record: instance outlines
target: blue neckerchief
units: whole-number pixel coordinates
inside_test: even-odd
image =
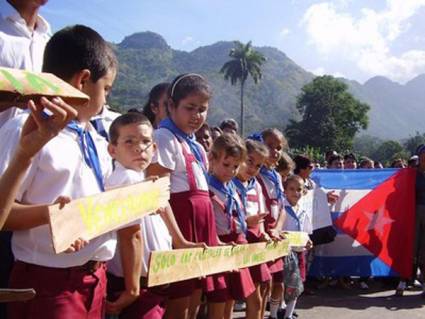
[[[301,221],[299,217],[296,214],[291,205],[285,205],[286,212],[293,218],[294,218],[299,232],[300,230],[301,232]],[[300,218],[302,216],[301,214]]]
[[[284,198],[284,196],[282,186],[280,181],[278,177],[278,173],[273,169],[269,169],[264,166],[262,166],[260,170],[260,174],[261,174],[269,180],[273,185],[276,190],[277,198],[279,201],[283,202]]]
[[[212,175],[208,175],[208,183],[213,187],[226,196],[225,212],[230,222],[233,215],[232,213],[234,209],[237,211],[238,219],[240,223],[242,231],[246,234],[247,229],[247,225],[245,219],[245,215],[244,210],[240,207],[239,203],[236,198],[237,193],[236,192],[236,187],[234,183],[230,181],[225,185],[214,176]]]
[[[207,172],[205,160],[203,156],[202,157],[202,152],[199,145],[196,143],[196,139],[194,134],[189,135],[180,130],[170,118],[165,118],[167,119],[162,120],[159,125],[159,128],[165,128],[169,130],[178,138],[182,139],[188,144],[191,151],[195,157],[198,162],[201,166],[205,173]]]
[[[237,178],[236,177],[232,180],[238,190],[240,194],[240,196],[244,205],[245,209],[247,209],[247,193],[251,190],[255,188],[255,184],[256,182],[255,178],[251,178],[246,186]]]
[[[66,127],[77,133],[79,138],[78,140],[82,154],[86,164],[90,167],[94,174],[98,183],[99,187],[103,193],[105,190],[103,180],[103,176],[97,151],[93,140],[89,131],[85,130],[78,125],[78,122],[72,120]]]
[[[103,136],[108,142],[109,140],[108,134],[104,126],[103,121],[101,118],[98,118],[90,120],[90,122],[93,126],[99,135]]]

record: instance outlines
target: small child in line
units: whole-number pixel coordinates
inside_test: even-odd
[[[243,203],[238,195],[236,187],[232,180],[238,172],[240,164],[245,161],[246,155],[246,149],[243,141],[237,134],[225,133],[215,140],[209,155],[210,165],[209,186],[212,197],[215,219],[215,224],[220,240],[225,243],[246,244],[247,221]],[[232,318],[233,309],[235,300],[246,300],[247,305],[246,318],[253,319],[259,319],[260,311],[260,301],[253,282],[248,268],[243,268],[238,271],[227,273],[227,289],[213,292],[209,296],[219,302],[225,302],[224,314],[219,316],[228,319]]]
[[[261,186],[256,178],[269,155],[268,148],[260,142],[248,139],[245,143],[247,150],[247,158],[245,162],[241,164],[237,177],[233,179],[245,209],[246,218],[248,227],[246,235],[248,243],[254,243],[264,241],[270,241],[269,235],[265,232],[264,225],[264,218],[268,213],[266,209],[265,201]],[[256,293],[260,302],[260,318],[264,318],[268,296],[271,275],[268,267],[266,263],[250,267],[250,272],[256,288]]]
[[[303,283],[306,277],[306,261],[304,249],[309,249],[313,246],[310,240],[305,247],[297,251],[292,251],[289,255],[284,258],[284,271],[283,269],[285,289],[284,298],[286,302],[286,306],[284,318],[287,319],[294,319],[294,310],[296,305],[297,299],[303,291]],[[309,219],[308,214],[301,202],[304,191],[304,181],[299,175],[290,175],[284,183],[285,200],[284,205],[287,216],[284,224],[282,230],[287,231],[303,231],[310,232],[312,228],[312,221]]]
[[[107,311],[111,314],[119,314],[120,319],[158,319],[164,316],[167,297],[167,290],[165,286],[147,288],[147,269],[150,253],[156,250],[171,250],[173,246],[177,248],[184,248],[205,247],[201,244],[188,243],[183,237],[175,221],[170,209],[160,209],[159,214],[146,216],[118,230],[118,246],[114,258],[108,262],[108,299],[112,301],[107,304]],[[115,168],[111,176],[107,180],[105,185],[109,188],[123,186],[140,182],[145,179],[144,171],[150,164],[156,149],[156,145],[153,141],[153,128],[150,122],[143,114],[131,112],[118,117],[112,124],[110,130],[110,142],[108,148],[110,154],[115,161]]]

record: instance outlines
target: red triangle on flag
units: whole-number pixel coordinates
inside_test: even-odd
[[[334,225],[357,241],[367,249],[404,278],[409,278],[412,270],[414,236],[415,234],[415,186],[416,170],[412,169],[401,169],[370,192],[334,221]]]

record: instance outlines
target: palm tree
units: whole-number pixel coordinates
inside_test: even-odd
[[[225,81],[230,79],[231,84],[234,85],[239,81],[241,86],[240,96],[241,95],[240,131],[241,136],[244,136],[244,86],[248,76],[251,76],[256,85],[262,76],[261,66],[267,59],[259,52],[253,49],[251,40],[246,45],[238,41],[234,41],[235,47],[230,50],[229,55],[232,58],[222,66],[220,72],[224,74]]]

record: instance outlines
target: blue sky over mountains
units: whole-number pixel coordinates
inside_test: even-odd
[[[398,82],[403,83],[425,72],[425,0],[337,0],[331,1],[297,0],[123,0],[68,0],[64,1],[50,0],[41,10],[42,15],[51,23],[53,32],[67,25],[78,23],[89,25],[98,31],[109,41],[120,42],[126,36],[136,32],[149,30],[161,34],[173,49],[190,51],[200,46],[208,45],[221,40],[239,40],[243,42],[251,40],[255,46],[273,46],[281,50],[302,67],[318,75],[327,74],[344,77],[362,82],[376,75],[382,75]]]

